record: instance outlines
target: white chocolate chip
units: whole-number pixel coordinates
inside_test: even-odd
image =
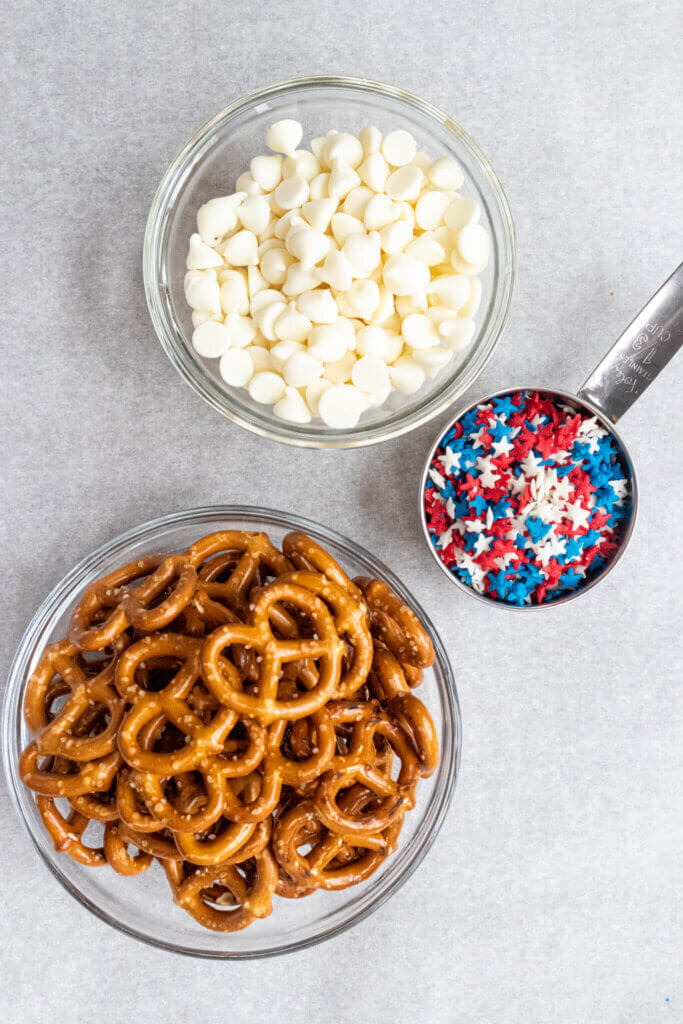
[[[272,369],[275,365],[267,348],[253,344],[242,350],[236,350],[247,352],[251,358],[254,373]]]
[[[426,377],[424,370],[414,359],[408,356],[401,356],[389,369],[390,380],[394,387],[406,394],[413,394],[424,384]]]
[[[428,301],[426,291],[422,291],[404,296],[395,296],[395,306],[397,314],[403,319],[413,314],[428,312]]]
[[[252,313],[253,319],[260,332],[267,340],[272,342],[276,341],[275,327],[275,323],[288,306],[282,301],[278,301],[269,303],[255,313]],[[259,293],[259,297],[263,293]]]
[[[310,198],[312,201],[328,197],[329,172],[323,172],[319,174],[310,182],[309,189]]]
[[[271,209],[266,197],[253,195],[247,197],[238,209],[237,213],[240,221],[244,227],[258,236],[264,232],[271,218]]]
[[[363,394],[368,403],[368,407],[373,408],[383,405],[393,390],[389,377],[387,376],[386,384],[383,388],[372,394]]]
[[[432,162],[431,158],[425,153],[418,150],[411,162],[421,170],[426,178],[428,177]]]
[[[372,395],[384,392],[389,384],[389,372],[385,363],[375,355],[366,355],[356,361],[352,369],[351,378],[354,385],[364,393]]]
[[[456,248],[452,248],[450,259],[451,268],[458,274],[462,274],[472,279],[480,275],[487,265],[488,259],[483,263],[476,265],[470,263],[463,259]]]
[[[470,279],[463,274],[450,274],[433,278],[428,287],[428,294],[435,294],[443,305],[451,309],[457,310],[464,305],[469,297],[471,289]]]
[[[430,279],[429,268],[423,263],[402,254],[391,255],[384,265],[383,280],[386,286],[396,295],[407,296],[426,289]]]
[[[368,231],[378,230],[398,220],[401,212],[400,208],[390,197],[383,193],[378,193],[371,198],[367,204],[363,216],[363,221],[365,226]]]
[[[353,189],[357,187],[361,184],[361,180],[357,173],[349,166],[338,161],[335,161],[332,166],[328,183],[328,190],[329,196],[338,200],[342,199]]]
[[[250,299],[250,313],[253,318],[268,306],[273,303],[285,304],[281,292],[275,289],[266,289],[259,292]]]
[[[356,346],[356,331],[360,326],[360,322],[352,320],[345,316],[339,316],[335,322],[334,326],[341,332],[344,338],[347,349],[353,352]]]
[[[337,201],[328,197],[308,202],[304,204],[301,211],[304,218],[311,227],[324,233],[327,229],[331,219],[337,208]]]
[[[358,331],[356,345],[356,350],[360,356],[373,356],[378,358],[384,360],[389,350],[389,340],[386,332],[382,327],[375,325],[370,325],[362,328]]]
[[[439,345],[439,336],[433,323],[428,317],[420,313],[412,313],[403,320],[402,327],[402,336],[410,347],[416,349],[427,349]]]
[[[229,233],[234,230],[237,224],[237,208],[246,197],[246,193],[241,190],[232,195],[223,197],[216,197],[200,207],[197,213],[197,226],[198,232],[202,239],[207,245],[214,246]]]
[[[292,341],[303,342],[311,331],[312,325],[310,320],[297,310],[295,302],[291,302],[275,321],[274,327],[274,331],[277,338],[283,341]]]
[[[256,326],[251,317],[241,315],[237,313],[229,313],[225,319],[225,325],[228,331],[230,340],[230,346],[242,348],[250,344],[253,340],[256,334]]]
[[[467,347],[474,334],[475,328],[475,324],[472,319],[465,317],[452,320],[447,320],[439,324],[438,331],[440,335],[444,340],[444,344],[450,351],[460,351]]]
[[[331,250],[326,256],[322,266],[315,271],[320,281],[326,282],[339,291],[344,291],[351,286],[353,278],[353,267],[343,252]]]
[[[459,315],[458,310],[452,309],[446,306],[438,304],[430,306],[427,310],[427,314],[432,322],[438,329],[440,324],[445,321],[457,319]]]
[[[298,211],[292,210],[282,216],[277,222],[275,226],[274,233],[275,238],[285,241],[290,231],[294,227],[302,227],[306,226],[306,221],[300,215]]]
[[[319,378],[307,386],[305,390],[305,395],[307,404],[313,416],[319,415],[319,402],[322,395],[328,389],[333,386],[329,381],[324,378]]]
[[[418,226],[424,230],[434,230],[442,224],[446,210],[450,204],[449,197],[442,192],[434,190],[427,190],[420,195],[415,208],[415,219]]]
[[[255,234],[248,230],[241,230],[229,238],[223,249],[223,253],[227,262],[234,266],[258,265],[258,242]]]
[[[361,278],[367,278],[380,263],[381,254],[379,236],[375,231],[368,234],[349,236],[343,245],[342,252],[349,262],[352,268],[354,277]]]
[[[394,171],[387,180],[386,187],[387,194],[396,200],[408,201],[417,199],[424,179],[422,171],[411,163]]]
[[[379,305],[373,314],[371,319],[373,324],[383,324],[395,314],[394,295],[383,283],[379,283],[380,301]]]
[[[336,161],[353,169],[357,168],[363,160],[363,148],[361,142],[354,136],[348,133],[339,132],[327,138],[323,151],[325,160],[328,166],[333,167]]]
[[[230,343],[230,335],[224,324],[213,320],[209,320],[195,328],[192,337],[192,344],[196,352],[204,358],[218,358],[227,350]]]
[[[256,195],[263,194],[263,190],[261,187],[255,180],[249,171],[248,171],[241,174],[236,181],[236,191],[245,193],[247,195]]]
[[[270,284],[278,286],[284,284],[288,269],[295,261],[293,256],[282,246],[270,247],[262,256],[260,264],[261,272],[265,280]]]
[[[193,233],[190,238],[189,247],[186,263],[187,269],[194,270],[200,270],[218,267],[223,265],[223,258],[217,251],[203,241],[201,237],[198,233]]]
[[[252,378],[248,388],[250,397],[258,403],[272,405],[279,401],[285,393],[286,386],[283,377],[279,374],[272,371],[266,371],[255,374]]]
[[[387,134],[384,138],[382,145],[382,153],[387,162],[394,167],[400,167],[411,163],[416,153],[417,147],[416,141],[409,132],[403,129],[398,129]]]
[[[273,345],[269,353],[275,370],[282,373],[285,365],[288,360],[294,353],[306,351],[304,346],[301,342],[288,340],[286,341],[280,341]]]
[[[452,358],[452,352],[448,349],[437,346],[421,350],[414,350],[412,354],[413,358],[423,369],[428,376],[432,376],[438,373]]]
[[[379,288],[376,282],[369,280],[354,281],[350,288],[338,295],[338,303],[344,315],[356,316],[362,319],[369,319],[379,306],[380,299]],[[342,305],[349,311],[346,313]]]
[[[272,192],[281,180],[283,159],[281,155],[260,155],[252,159],[250,165],[250,172],[254,181],[259,185],[264,192]]]
[[[315,155],[309,151],[305,150],[296,150],[295,153],[285,159],[282,166],[282,175],[283,179],[289,177],[296,176],[304,179],[310,183],[317,175],[321,173],[321,167]]]
[[[309,198],[309,186],[307,181],[303,178],[296,176],[284,178],[275,189],[273,194],[276,202],[283,210],[291,210],[300,208]]]
[[[329,238],[323,233],[306,225],[291,229],[287,236],[286,243],[288,249],[299,261],[303,269],[310,269],[324,258],[329,248]]]
[[[377,153],[381,151],[383,137],[380,131],[374,126],[365,126],[359,131],[358,138],[362,146],[365,157],[373,153]]]
[[[186,300],[192,309],[201,310],[206,310],[212,313],[221,314],[220,290],[215,270],[209,269],[207,270],[191,270],[186,273],[184,279],[184,289]]]
[[[232,270],[225,273],[222,277],[220,289],[220,299],[222,308],[225,313],[235,312],[244,316],[250,312],[250,301],[247,284],[239,271]]]
[[[337,213],[332,216],[331,223],[332,232],[337,243],[341,247],[349,236],[353,234],[364,234],[364,224],[360,219],[345,213]]]
[[[361,392],[354,386],[342,383],[324,391],[319,400],[319,412],[326,425],[336,429],[347,429],[353,427],[357,424],[365,405]]]
[[[267,283],[262,274],[258,268],[251,266],[247,268],[247,285],[250,298],[254,296],[261,291],[267,289]]]
[[[401,355],[404,349],[404,345],[402,337],[396,333],[391,333],[387,332],[388,344],[388,349],[384,361],[389,365],[394,363]]]
[[[286,387],[284,396],[275,404],[273,410],[274,414],[280,418],[293,422],[302,424],[310,422],[311,414],[304,399],[294,387]]]
[[[444,261],[446,254],[443,247],[430,232],[426,232],[410,243],[405,249],[405,253],[408,257],[419,260],[430,267],[438,265]]]
[[[352,369],[356,361],[356,357],[353,352],[347,351],[341,359],[333,362],[326,363],[324,369],[324,375],[332,384],[341,384],[350,380]]]
[[[308,340],[308,351],[318,359],[326,363],[339,361],[345,354],[348,348],[344,330],[337,319],[334,323],[313,327]]]
[[[245,387],[253,377],[254,367],[250,354],[243,348],[230,348],[221,358],[219,365],[219,372],[224,381],[234,387]]]
[[[461,307],[460,314],[461,317],[474,317],[478,310],[481,302],[482,294],[482,286],[480,278],[471,278],[471,290],[470,295],[466,303]]]
[[[460,188],[464,182],[464,175],[461,166],[452,157],[441,157],[432,164],[429,173],[430,182],[437,188],[446,191],[454,191]]]
[[[323,372],[323,363],[304,349],[293,353],[284,364],[283,371],[284,379],[289,386],[296,387],[305,387],[321,376]]]
[[[318,137],[312,137],[310,144],[310,148],[313,153],[321,164],[324,165],[324,150],[327,138],[323,136]]]
[[[477,266],[486,264],[489,252],[489,236],[483,225],[476,223],[470,223],[463,226],[457,234],[457,247],[460,255],[467,263]]]
[[[361,185],[350,191],[345,198],[343,203],[341,212],[345,213],[362,220],[366,209],[369,202],[375,194],[372,190],[363,185]]]
[[[290,155],[296,150],[303,136],[303,129],[300,123],[292,119],[283,119],[273,124],[266,133],[266,145],[275,152]]]
[[[297,299],[296,304],[299,311],[313,323],[322,324],[332,324],[336,319],[338,315],[337,305],[330,291],[323,288],[303,292]]]
[[[464,226],[468,224],[478,222],[480,215],[480,207],[475,199],[463,197],[459,197],[454,199],[446,210],[445,219],[446,226],[453,231],[458,231]]]
[[[389,255],[395,255],[401,253],[411,241],[413,237],[413,229],[409,222],[404,219],[400,219],[386,226],[380,230],[380,244],[383,251]]]
[[[191,317],[193,327],[195,328],[210,320],[222,323],[223,319],[221,314],[216,314],[209,311],[196,310],[192,310]]]
[[[304,268],[299,262],[295,262],[289,267],[285,281],[282,287],[282,291],[286,297],[294,297],[299,295],[306,291],[316,288],[320,280],[318,275],[322,272],[320,268]]]
[[[386,160],[381,153],[377,152],[367,156],[358,169],[358,173],[362,181],[371,189],[377,193],[383,192],[390,172],[389,166]]]

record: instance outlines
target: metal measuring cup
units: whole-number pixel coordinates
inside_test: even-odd
[[[622,555],[633,532],[638,504],[638,487],[636,473],[628,448],[615,427],[616,423],[653,381],[683,344],[683,264],[681,264],[650,299],[595,368],[576,395],[550,388],[524,386],[504,389],[458,407],[448,427],[442,428],[430,448],[420,483],[419,504],[422,527],[430,552],[445,575],[458,587],[483,602],[501,607],[526,610],[560,605],[588,591],[608,574]],[[582,413],[597,417],[599,423],[612,436],[618,448],[620,461],[629,484],[630,513],[622,527],[617,551],[610,557],[605,566],[573,591],[539,604],[516,605],[481,594],[459,579],[440,559],[432,543],[427,523],[424,496],[429,470],[437,449],[450,426],[478,405],[522,391],[538,391],[552,400],[556,399]]]

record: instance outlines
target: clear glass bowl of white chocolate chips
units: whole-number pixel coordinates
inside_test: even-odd
[[[440,111],[406,92],[365,80],[323,77],[283,83],[244,99],[221,112],[191,139],[162,180],[149,216],[144,247],[145,289],[154,326],[167,354],[184,379],[220,413],[249,429],[277,440],[305,446],[348,447],[380,442],[415,428],[445,410],[475,381],[493,352],[507,318],[514,277],[514,230],[505,195],[486,158],[461,127]]]

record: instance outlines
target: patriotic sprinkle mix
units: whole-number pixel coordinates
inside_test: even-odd
[[[465,413],[441,439],[429,469],[424,498],[430,538],[440,560],[460,581],[492,599],[517,605],[546,603],[579,586],[600,571],[617,549],[631,509],[629,485],[617,441],[596,419],[535,390],[506,394]]]

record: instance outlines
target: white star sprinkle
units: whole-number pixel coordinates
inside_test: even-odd
[[[565,514],[568,519],[570,519],[575,529],[579,529],[587,526],[590,515],[590,509],[586,509],[578,502],[567,504]]]
[[[456,470],[460,470],[460,461],[462,453],[460,452],[454,452],[451,448],[447,446],[442,460],[443,461],[445,470],[448,475],[452,474]]]
[[[489,550],[493,542],[493,537],[484,535],[480,533],[475,542],[473,550],[476,556],[483,554]]]
[[[480,474],[480,481],[483,487],[488,488],[492,488],[496,486],[498,477],[498,467],[493,464],[491,457],[481,456],[475,460],[475,466]]]
[[[507,437],[503,436],[500,441],[493,442],[492,449],[495,457],[506,456],[509,452],[513,450],[513,445]]]

